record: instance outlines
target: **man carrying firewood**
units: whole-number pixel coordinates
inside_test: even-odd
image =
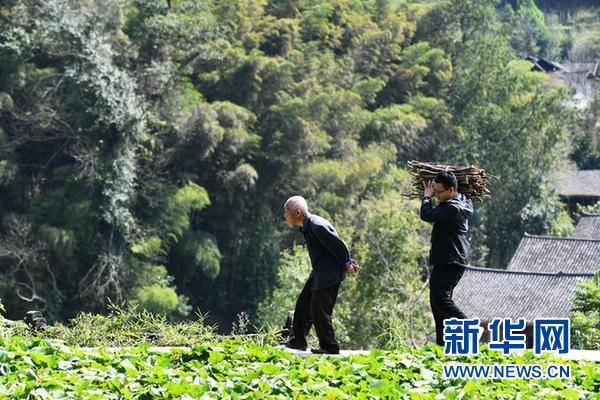
[[[284,206],[284,218],[290,227],[298,226],[304,236],[313,269],[297,300],[294,312],[292,328],[292,337],[289,342],[285,343],[287,347],[304,351],[307,347],[306,337],[313,323],[321,348],[310,350],[314,353],[321,354],[339,354],[339,346],[335,338],[332,322],[332,315],[340,285],[347,275],[356,275],[362,269],[355,260],[351,259],[348,248],[338,235],[332,224],[322,217],[309,213],[306,200],[300,196],[293,196],[287,200]]]
[[[434,180],[424,185],[424,192],[420,212],[420,218],[424,221],[433,223],[429,264],[433,265],[430,277],[430,303],[436,327],[436,344],[444,346],[443,333],[443,319],[456,318],[462,319],[467,318],[454,302],[452,298],[453,291],[464,273],[468,260],[470,249],[468,230],[468,220],[473,212],[473,202],[464,195],[458,192],[458,184],[456,176],[450,171],[442,171],[435,176]],[[431,204],[433,195],[438,200],[435,207]]]

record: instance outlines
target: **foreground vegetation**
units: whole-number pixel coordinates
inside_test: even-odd
[[[213,340],[187,348],[156,349],[144,344],[128,348],[112,348],[80,349],[48,340],[3,336],[0,340],[0,389],[2,398],[53,399],[79,398],[94,399],[124,399],[137,398],[198,399],[329,398],[394,398],[417,399],[493,398],[552,399],[598,398],[600,386],[600,368],[597,363],[557,361],[548,356],[536,357],[529,351],[524,354],[505,357],[484,348],[477,357],[446,358],[439,347],[429,345],[417,349],[389,351],[371,350],[370,354],[340,358],[319,356],[311,356],[306,359],[295,357],[285,350],[241,339]],[[551,363],[570,364],[572,373],[571,379],[511,380],[481,380],[443,379],[442,364],[450,361],[477,363],[537,363],[544,365]]]
[[[447,357],[439,346],[430,345],[382,350],[376,349],[346,357],[310,356],[304,360],[277,346],[282,336],[275,330],[252,335],[219,336],[199,315],[197,320],[171,324],[162,316],[113,307],[111,316],[81,314],[68,325],[61,324],[38,331],[29,331],[23,323],[0,324],[0,399],[67,399],[74,398],[97,399],[237,399],[290,398],[427,399],[514,398],[519,395],[523,399],[597,399],[600,386],[600,363],[567,361],[546,354],[536,357],[531,351],[507,356],[483,346],[477,356]],[[478,364],[558,364],[571,366],[571,379],[518,380],[445,379],[441,366],[451,362]]]

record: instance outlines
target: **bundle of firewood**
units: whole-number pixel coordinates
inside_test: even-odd
[[[490,198],[488,187],[489,179],[484,170],[471,166],[467,167],[455,166],[451,166],[434,163],[428,163],[413,160],[408,162],[411,171],[413,192],[408,196],[418,198],[423,196],[425,184],[434,179],[437,174],[442,171],[450,171],[456,176],[458,183],[458,191],[464,194],[472,200],[481,202]]]

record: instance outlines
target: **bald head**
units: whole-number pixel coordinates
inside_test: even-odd
[[[284,207],[284,216],[289,226],[302,226],[305,217],[309,215],[308,207],[307,202],[303,197],[299,196],[292,196],[285,202]]]
[[[301,210],[304,215],[308,213],[308,207],[307,202],[303,197],[299,196],[291,196],[285,203],[284,207],[294,213],[297,211],[295,210]]]

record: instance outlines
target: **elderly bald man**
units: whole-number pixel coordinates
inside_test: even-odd
[[[309,212],[306,200],[300,196],[292,196],[284,203],[284,218],[290,227],[298,226],[304,236],[313,269],[298,298],[295,306],[292,331],[293,337],[285,345],[291,348],[302,350],[306,350],[308,344],[306,340],[312,324],[314,324],[320,347],[319,349],[311,349],[312,353],[323,354],[339,354],[339,346],[336,340],[332,323],[332,315],[341,282],[345,279],[347,273],[351,275],[358,273],[360,267],[356,261],[350,258],[349,250],[330,222],[323,218]]]

